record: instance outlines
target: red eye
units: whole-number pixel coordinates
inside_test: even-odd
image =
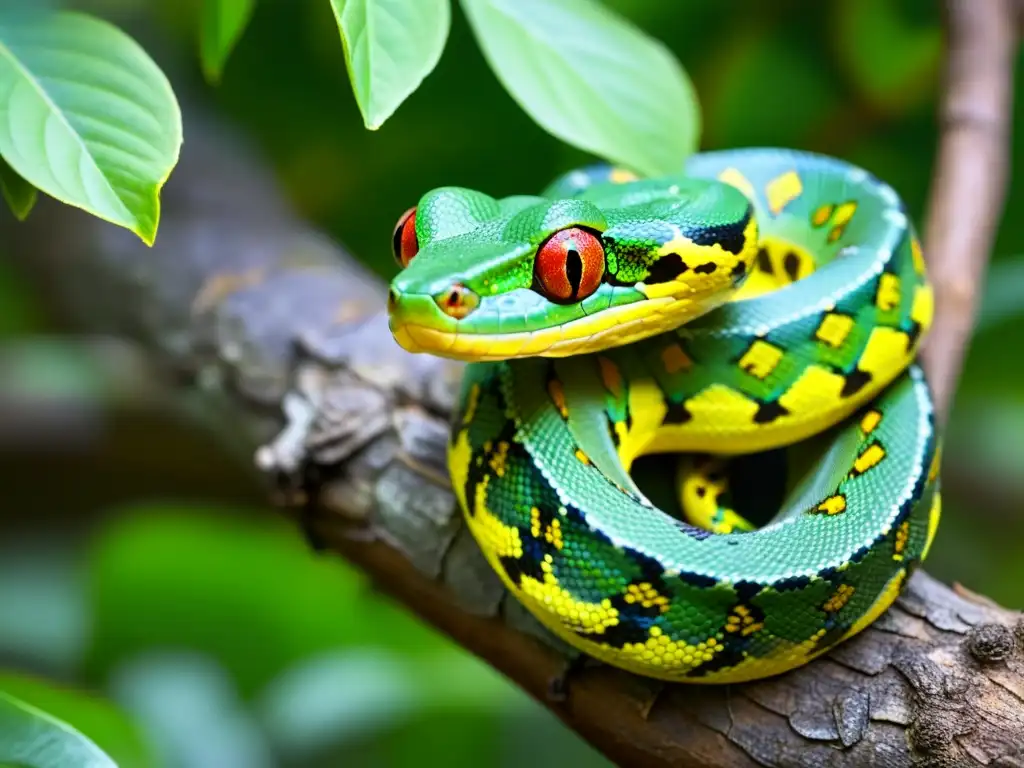
[[[605,257],[603,245],[594,233],[577,226],[553,233],[538,249],[535,260],[535,275],[537,286],[549,300],[560,303],[569,303],[582,300],[593,294],[599,286],[605,271]]]
[[[419,247],[415,227],[415,221],[416,207],[407,210],[400,218],[393,231],[393,251],[396,259],[402,268],[407,267],[418,251]]]

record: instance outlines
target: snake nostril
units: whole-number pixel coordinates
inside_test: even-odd
[[[399,296],[398,292],[393,288],[391,288],[388,293],[387,306],[388,311],[392,311],[398,304]]]
[[[479,304],[479,296],[475,293],[460,283],[455,283],[445,291],[435,295],[435,301],[444,313],[457,320],[465,317],[473,311]]]

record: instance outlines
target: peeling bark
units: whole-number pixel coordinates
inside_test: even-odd
[[[240,149],[238,139],[188,109],[187,141],[181,164],[165,189],[163,219],[155,247],[148,250],[131,235],[64,206],[42,203],[25,226],[0,219],[15,241],[13,252],[78,328],[136,339],[200,402],[226,443],[246,456],[269,496],[289,512],[306,509],[305,522],[322,545],[365,570],[382,590],[514,680],[618,765],[795,766],[1024,766],[1024,622],[1020,616],[964,589],[950,589],[920,571],[893,608],[862,634],[805,667],[771,680],[742,685],[696,686],[663,684],[599,665],[576,668],[562,700],[549,693],[573,652],[548,633],[507,594],[463,526],[448,482],[444,453],[460,365],[427,356],[410,356],[398,348],[387,329],[383,286],[342,251],[290,213],[261,164]],[[970,324],[939,332],[962,335],[944,348],[933,343],[930,373],[953,377]],[[995,219],[960,219],[948,226],[994,226]],[[946,163],[938,172],[957,188],[957,164]],[[987,249],[991,233],[969,241]],[[1004,0],[970,0],[969,4],[1003,5]],[[934,239],[944,233],[938,223],[927,229]]]

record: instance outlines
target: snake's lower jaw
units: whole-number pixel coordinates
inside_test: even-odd
[[[408,331],[407,326],[401,325],[396,327],[393,323],[390,328],[394,339],[401,348],[411,353],[423,353],[428,352],[418,345]]]

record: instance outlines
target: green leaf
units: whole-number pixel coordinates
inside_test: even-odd
[[[119,765],[123,768],[146,768],[157,764],[153,750],[136,724],[109,701],[88,693],[55,685],[47,681],[15,673],[0,672],[0,763],[11,761],[16,765],[42,766],[46,765],[63,766]],[[24,714],[14,715],[9,701],[5,701],[4,697],[18,701],[16,711],[23,714],[26,705],[35,711],[43,712],[49,721],[56,721],[62,726],[71,728],[79,740],[104,757],[106,761],[98,763],[79,762],[72,759],[55,760],[51,763],[35,762],[21,762],[12,755],[12,744],[4,738],[16,731],[10,727],[10,722],[24,722]]]
[[[435,67],[445,46],[450,26],[450,0],[330,0],[339,27],[349,74],[355,96],[367,128],[374,131],[382,125]]]
[[[69,765],[81,768],[117,768],[116,764],[93,742],[69,725],[20,700],[0,691],[0,761],[28,768],[64,768]]]
[[[25,220],[34,206],[37,198],[37,189],[19,175],[0,156],[0,190],[10,209],[17,219],[21,221]]]
[[[159,192],[177,161],[182,139],[181,113],[167,78],[137,43],[112,25],[77,12],[0,16],[0,153],[16,172],[39,189],[56,198],[130,230],[151,246],[159,221]]]
[[[646,174],[654,175],[678,171],[697,145],[700,129],[700,114],[693,87],[684,71],[666,47],[608,9],[589,0],[462,0],[462,4],[487,61],[508,92],[543,129],[572,145]]]
[[[200,54],[204,75],[209,83],[219,83],[227,59],[240,38],[251,17],[256,0],[204,0],[200,32]]]

